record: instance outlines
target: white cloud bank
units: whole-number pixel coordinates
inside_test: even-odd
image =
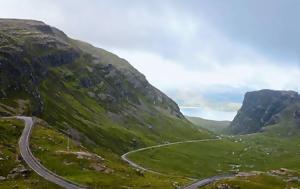
[[[251,90],[257,90],[266,88],[280,90],[297,90],[299,85],[299,80],[296,78],[300,78],[299,68],[295,65],[290,65],[284,66],[280,63],[275,63],[263,57],[258,56],[243,60],[234,61],[230,64],[215,63],[213,67],[205,64],[194,69],[187,68],[183,63],[171,60],[152,53],[136,51],[116,50],[112,50],[122,57],[126,59],[135,67],[140,71],[145,74],[147,78],[153,85],[158,87],[178,102],[184,113],[195,116],[200,116],[211,119],[222,120],[231,120],[242,103],[234,101],[219,102],[218,100],[209,100],[202,96],[203,93],[229,93],[231,89],[241,90],[244,92]],[[193,111],[190,110],[192,107]]]

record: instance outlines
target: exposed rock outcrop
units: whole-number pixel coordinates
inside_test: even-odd
[[[88,44],[68,38],[64,33],[57,29],[47,25],[40,21],[8,19],[0,19],[0,98],[7,98],[14,95],[25,93],[31,99],[32,109],[32,114],[40,115],[44,109],[43,97],[41,96],[40,85],[48,77],[49,71],[54,67],[66,66],[73,67],[72,72],[66,72],[63,79],[78,84],[77,88],[86,90],[88,94],[97,100],[110,111],[122,110],[123,106],[130,104],[132,106],[131,110],[138,109],[141,111],[154,111],[149,107],[141,106],[141,96],[143,96],[143,100],[147,100],[151,106],[156,106],[173,116],[184,119],[176,103],[160,91],[147,82],[146,77],[135,69],[125,60],[117,56],[102,49],[96,48]],[[83,69],[77,64],[79,61],[86,64]]]
[[[286,108],[295,103],[300,101],[298,93],[293,91],[285,91],[263,90],[259,90],[261,91],[248,92],[245,96],[242,106],[235,117],[230,126],[230,131],[234,134],[244,134],[248,133],[259,132],[262,128],[266,126],[275,124],[279,122],[281,118],[281,114]],[[298,112],[295,112],[294,117],[299,117]]]

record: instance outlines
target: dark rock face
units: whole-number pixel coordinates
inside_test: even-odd
[[[38,87],[40,83],[45,77],[50,66],[59,66],[65,64],[72,63],[79,56],[79,52],[67,43],[66,39],[60,38],[55,34],[59,30],[55,30],[49,26],[41,22],[28,20],[0,19],[0,88],[1,86],[0,98],[5,98],[21,91],[24,91],[34,101],[33,114],[40,114],[43,110],[43,104]]]
[[[300,120],[300,110],[297,110],[296,112],[295,110],[294,117],[296,120]]]
[[[298,101],[299,101],[299,96],[297,92],[291,91],[283,91],[263,90],[258,91],[249,92],[245,95],[242,107],[238,112],[231,124],[230,129],[233,134],[243,134],[257,132],[261,130],[264,126],[275,124],[279,122],[280,118],[280,113],[286,108],[290,105]],[[295,114],[296,118],[298,115],[296,112]]]
[[[44,108],[44,103],[40,93],[40,86],[43,81],[47,79],[50,71],[58,67],[68,66],[69,72],[64,74],[63,80],[66,82],[71,81],[78,84],[77,88],[86,90],[88,95],[95,99],[107,109],[111,111],[123,109],[127,111],[129,106],[136,111],[145,111],[152,112],[154,106],[157,110],[161,109],[173,116],[184,118],[179,109],[176,103],[160,91],[148,83],[144,75],[140,73],[135,69],[125,60],[103,50],[99,50],[89,45],[85,45],[90,51],[80,47],[80,43],[67,37],[64,33],[57,29],[38,21],[26,20],[4,19],[0,19],[0,98],[7,98],[24,92],[33,101],[32,113],[38,115],[42,113]],[[141,97],[148,103],[145,107],[141,101]]]

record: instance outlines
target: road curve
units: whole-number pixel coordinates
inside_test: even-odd
[[[33,170],[39,175],[45,179],[62,187],[68,189],[84,189],[87,187],[82,186],[67,180],[57,175],[46,168],[34,157],[30,149],[29,144],[30,135],[34,124],[33,123],[32,117],[18,116],[15,118],[23,120],[25,123],[25,127],[20,138],[19,142],[19,146],[20,152],[22,157],[29,167]]]
[[[188,143],[205,142],[210,141],[214,141],[221,140],[221,138],[217,138],[215,139],[208,139],[192,140],[176,142],[163,144],[153,146],[142,148],[136,150],[130,151],[126,153],[121,156],[122,160],[126,162],[131,166],[138,169],[152,173],[162,175],[168,175],[148,169],[139,165],[128,159],[127,155],[134,153],[151,149],[168,146],[179,144]]]
[[[152,173],[162,175],[168,175],[148,169],[139,165],[128,159],[127,155],[134,153],[151,149],[162,147],[179,144],[188,143],[204,142],[211,141],[215,141],[223,139],[219,137],[215,139],[209,139],[193,140],[177,142],[162,144],[148,147],[142,148],[136,150],[130,151],[126,153],[121,156],[122,160],[126,162],[131,166],[138,169]],[[225,179],[232,178],[235,176],[233,175],[227,174],[229,175],[219,175],[203,179],[197,181],[187,186],[181,188],[184,189],[197,189],[201,187],[205,186],[212,183],[216,181]]]
[[[192,184],[189,185],[182,188],[183,189],[197,189],[212,183],[219,180],[227,179],[235,177],[235,175],[231,174],[233,175],[219,175],[203,179],[197,181]]]

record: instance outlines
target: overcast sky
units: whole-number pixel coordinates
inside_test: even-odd
[[[5,18],[21,18],[41,20],[64,31],[71,37],[90,42],[94,45],[111,51],[126,59],[147,77],[151,83],[174,99],[181,107],[184,113],[191,115],[220,120],[233,118],[241,103],[245,92],[265,88],[291,90],[297,90],[299,83],[300,26],[299,22],[300,14],[300,0],[170,0],[84,0],[1,0],[0,17]]]

